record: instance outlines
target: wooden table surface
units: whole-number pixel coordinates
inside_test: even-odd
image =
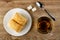
[[[36,29],[37,25],[37,20],[40,16],[44,15],[49,17],[44,11],[36,7],[35,3],[37,0],[0,0],[0,40],[60,40],[60,0],[38,0],[39,1],[43,3],[44,5],[45,3],[45,8],[53,15],[55,16],[56,20],[54,23],[54,31],[52,31],[52,32],[47,34],[43,34],[39,33]],[[8,34],[5,30],[3,26],[3,20],[4,16],[8,10],[12,9],[13,8],[22,8],[26,9],[27,7],[27,6],[31,5],[32,5],[32,6],[37,8],[37,11],[33,12],[31,11],[27,11],[30,13],[32,17],[33,22],[32,23],[31,30],[25,35],[18,37],[13,36]]]

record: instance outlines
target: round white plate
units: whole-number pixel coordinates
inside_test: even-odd
[[[32,23],[32,19],[30,15],[26,10],[19,8],[15,8],[10,10],[9,10],[4,17],[3,24],[6,31],[10,34],[14,36],[21,36],[25,34],[30,30]],[[17,33],[18,32],[16,32],[10,28],[9,28],[8,24],[7,26],[9,20],[12,16],[15,12],[16,13],[17,12],[25,16],[28,20],[28,21],[25,27],[22,31]]]

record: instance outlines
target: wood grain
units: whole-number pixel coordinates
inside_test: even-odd
[[[35,3],[37,0],[0,0],[0,40],[60,40],[60,0],[39,0],[37,1],[42,1],[40,2],[44,3],[45,7],[51,14],[55,16],[56,20],[54,23],[54,29],[55,27],[54,31],[50,32],[52,33],[47,34],[43,34],[39,33],[36,29],[37,25],[37,21],[40,16],[44,15],[49,17],[44,11],[36,7]],[[27,7],[27,6],[31,5],[32,5],[32,6],[37,8],[37,11],[33,12],[31,11],[27,11],[31,14],[33,22],[31,28],[31,29],[27,34],[20,37],[16,37],[11,35],[6,32],[3,26],[3,19],[7,11],[13,8],[18,8],[16,7],[21,8],[22,8],[26,9]]]

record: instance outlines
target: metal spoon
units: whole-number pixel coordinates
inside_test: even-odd
[[[41,2],[37,1],[36,4],[38,7],[43,9],[55,22],[55,18],[51,15],[50,14],[44,7],[44,6]]]

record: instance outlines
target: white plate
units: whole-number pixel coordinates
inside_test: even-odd
[[[6,31],[10,34],[14,36],[21,36],[25,34],[30,30],[32,23],[32,19],[30,15],[26,10],[19,8],[15,8],[10,10],[9,10],[4,17],[3,24]],[[12,16],[14,13],[15,13],[18,12],[23,15],[28,19],[28,21],[25,27],[22,31],[18,33],[13,30],[11,28],[10,29],[8,25],[7,25],[9,20]]]

